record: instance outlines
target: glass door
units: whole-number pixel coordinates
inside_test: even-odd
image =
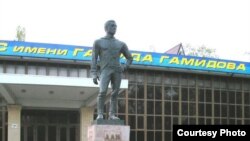
[[[35,110],[25,110],[23,111],[22,112],[22,118],[21,137],[21,141],[78,141],[80,140],[79,133],[80,133],[79,128],[79,113],[75,111],[52,111],[54,112],[39,110],[41,111]]]

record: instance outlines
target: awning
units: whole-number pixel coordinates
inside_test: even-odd
[[[91,107],[96,105],[96,98],[98,94],[99,89],[98,85],[93,84],[92,78],[67,77],[55,76],[28,75],[14,74],[0,74],[0,95],[6,100],[7,104],[19,104],[24,107],[37,108],[78,108],[86,106],[87,107]],[[121,85],[121,91],[128,88],[128,80],[123,79]],[[109,92],[110,94],[110,87]]]

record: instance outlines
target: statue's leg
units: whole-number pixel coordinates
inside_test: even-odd
[[[119,118],[115,116],[117,104],[117,99],[120,88],[121,80],[121,72],[114,72],[111,76],[111,83],[112,91],[110,101],[109,115],[109,119],[119,119]]]
[[[107,91],[109,83],[111,76],[109,72],[105,70],[103,70],[101,74],[100,78],[99,93],[97,99],[97,113],[98,115],[96,119],[103,119],[103,115],[104,107],[105,98]]]

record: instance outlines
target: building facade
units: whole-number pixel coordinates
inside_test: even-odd
[[[228,124],[239,125],[250,124],[250,64],[246,62],[224,60],[205,58],[180,56],[164,54],[143,52],[132,52],[134,59],[133,65],[123,76],[123,85],[119,94],[118,107],[118,115],[121,119],[125,120],[125,124],[130,126],[131,131],[130,136],[130,141],[172,141],[173,124],[190,125],[205,125]],[[86,128],[96,116],[95,105],[95,99],[98,92],[98,87],[87,83],[92,83],[90,72],[90,68],[91,48],[75,46],[7,41],[0,41],[0,140],[9,141],[86,141]],[[106,113],[109,106],[107,103],[104,108]]]

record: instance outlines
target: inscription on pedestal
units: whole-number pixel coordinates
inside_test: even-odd
[[[120,125],[91,125],[93,126],[89,126],[88,131],[88,141],[129,141],[130,126]]]
[[[114,132],[107,131],[103,131],[105,132],[104,135],[105,133],[104,141],[122,141],[121,138],[122,134],[121,131],[117,130],[119,131],[112,131]]]

